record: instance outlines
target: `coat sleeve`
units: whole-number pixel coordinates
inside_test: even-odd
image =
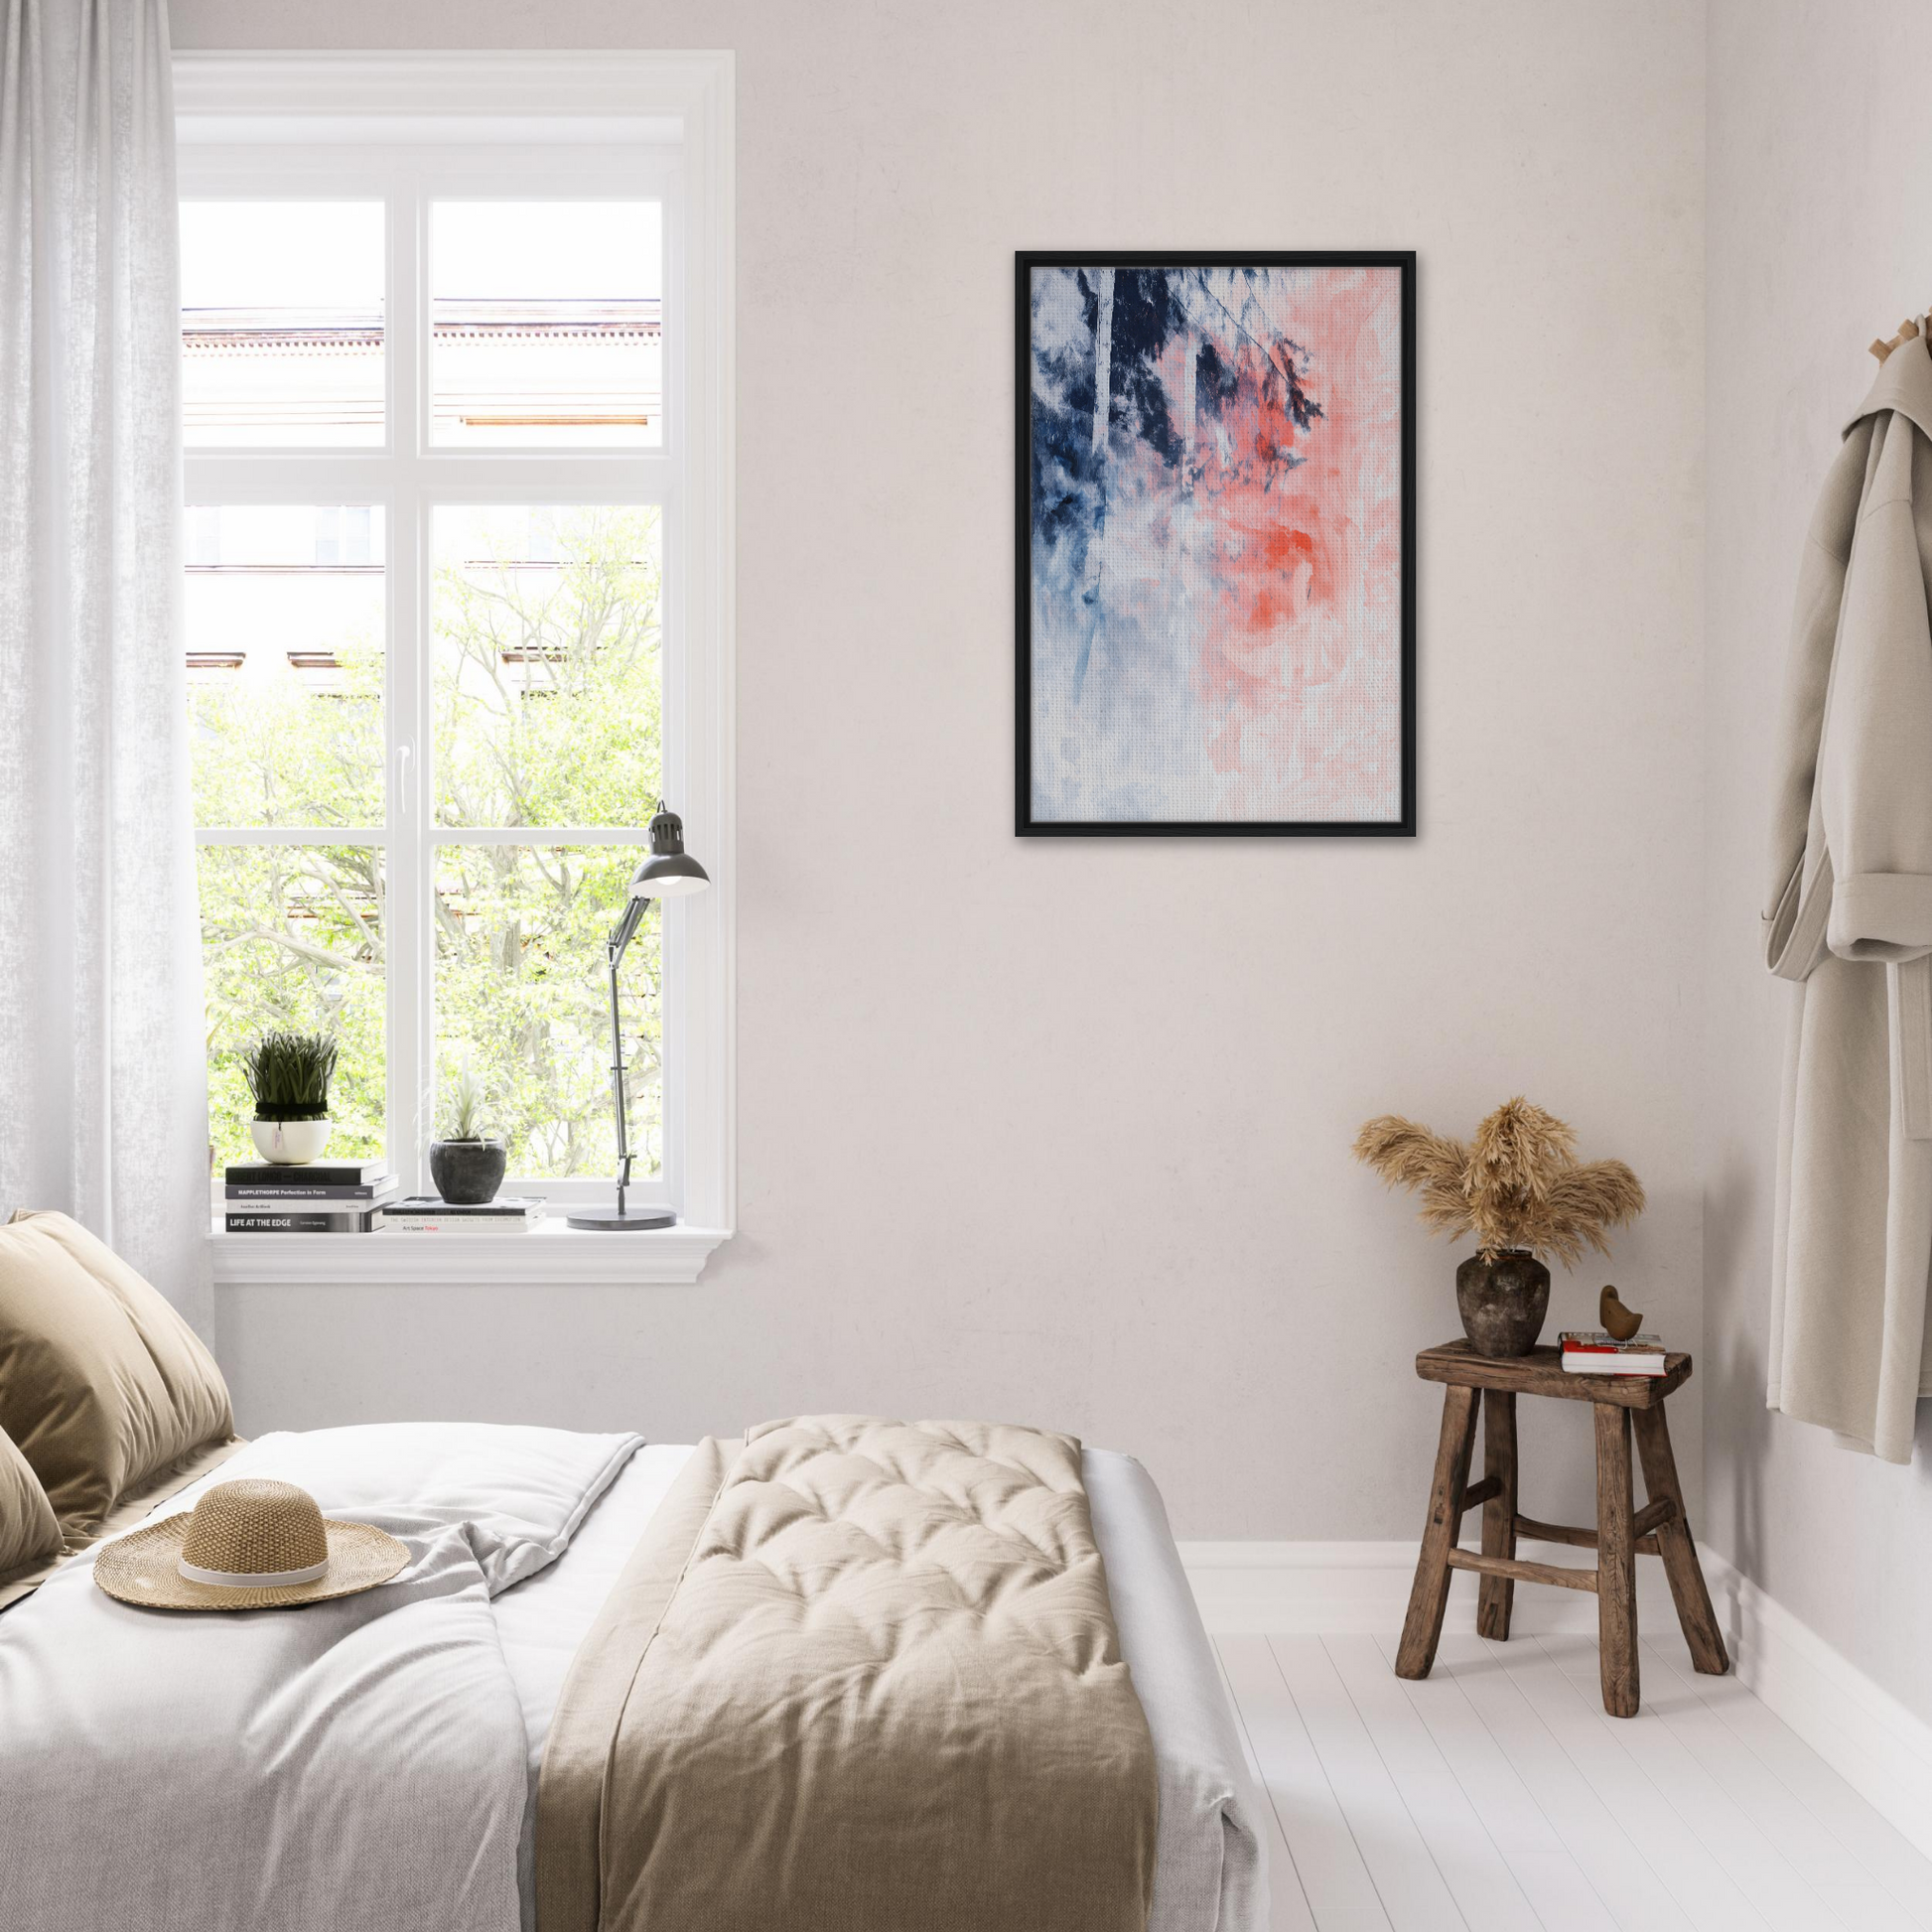
[[[1825,953],[1824,934],[1829,910],[1831,872],[1821,843],[1806,873],[1828,688],[1851,550],[1871,448],[1873,419],[1863,418],[1850,432],[1826,478],[1808,531],[1800,565],[1777,737],[1768,893],[1761,912],[1766,963],[1780,977],[1803,980]]]
[[[1915,508],[1913,472],[1920,433],[1903,415],[1891,414],[1882,425],[1883,445],[1869,471],[1848,577],[1818,767],[1820,805],[1833,879],[1827,940],[1832,952],[1848,959],[1899,962],[1932,952],[1932,621],[1928,621],[1926,577],[1916,525],[1918,517],[1932,518],[1932,501]]]

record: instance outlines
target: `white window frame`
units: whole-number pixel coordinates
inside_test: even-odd
[[[429,508],[433,503],[646,503],[662,508],[665,799],[685,818],[687,846],[712,875],[710,892],[663,902],[663,1164],[631,1191],[677,1208],[678,1226],[619,1235],[567,1230],[563,1214],[576,1199],[609,1197],[614,1178],[540,1182],[558,1208],[534,1235],[396,1238],[211,1235],[217,1281],[692,1281],[735,1226],[734,1037],[733,64],[731,54],[178,54],[174,63],[182,199],[388,201],[385,445],[379,449],[187,451],[187,503],[381,503],[386,519],[388,826],[328,831],[328,842],[388,845],[389,1126],[391,1162],[407,1188],[422,1188],[428,1130],[414,1069],[426,1062],[433,1024],[429,856],[435,844],[535,842],[512,832],[433,830],[426,739],[429,714]],[[443,450],[429,443],[427,234],[400,217],[436,199],[662,199],[665,262],[664,435],[645,451]],[[207,844],[317,844],[315,830],[237,829],[197,835]],[[642,845],[641,828],[571,829],[571,842]],[[606,187],[586,189],[586,162]]]

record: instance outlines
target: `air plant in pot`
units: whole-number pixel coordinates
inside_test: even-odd
[[[242,1054],[243,1071],[256,1106],[250,1133],[263,1160],[280,1165],[299,1165],[317,1160],[326,1149],[332,1129],[328,1108],[329,1085],[337,1064],[338,1044],[331,1036],[274,1031],[261,1035]]]
[[[1554,1255],[1569,1267],[1581,1261],[1587,1245],[1608,1255],[1607,1230],[1631,1220],[1645,1208],[1644,1189],[1634,1173],[1619,1161],[1577,1162],[1575,1133],[1569,1125],[1519,1095],[1484,1118],[1468,1144],[1397,1116],[1380,1116],[1361,1127],[1352,1152],[1390,1183],[1419,1192],[1424,1225],[1452,1238],[1473,1234],[1479,1247],[1456,1268],[1457,1303],[1465,1330],[1476,1352],[1493,1357],[1522,1356],[1534,1349],[1547,1310],[1551,1277],[1542,1257]]]
[[[489,1132],[485,1120],[486,1099],[483,1089],[466,1064],[453,1085],[444,1111],[442,1137],[431,1144],[429,1151],[430,1172],[440,1197],[452,1205],[484,1205],[493,1199],[504,1177],[507,1160],[507,1142]]]

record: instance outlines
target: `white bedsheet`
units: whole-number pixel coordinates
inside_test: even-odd
[[[1148,1720],[1157,1759],[1161,1805],[1156,1885],[1148,1932],[1260,1932],[1268,1917],[1264,1842],[1255,1826],[1260,1804],[1249,1780],[1220,1675],[1174,1548],[1158,1490],[1139,1462],[1119,1453],[1087,1449],[1082,1465],[1122,1645]],[[529,1867],[536,1778],[548,1730],[572,1656],[691,1449],[655,1444],[639,1450],[588,1515],[563,1557],[526,1583],[495,1597],[491,1606],[526,1725],[530,1789],[519,1866],[526,1928],[531,1922]]]
[[[75,1932],[120,1925],[158,1932],[504,1932],[518,1920],[517,1844],[525,1797],[524,1727],[487,1598],[551,1562],[637,1446],[638,1438],[468,1425],[373,1426],[262,1438],[155,1514],[189,1509],[207,1484],[249,1474],[299,1482],[327,1512],[378,1524],[408,1545],[412,1562],[392,1584],[298,1609],[200,1614],[127,1606],[93,1587],[90,1551],[0,1617],[0,1926]]]

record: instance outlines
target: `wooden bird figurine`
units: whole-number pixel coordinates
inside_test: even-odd
[[[1599,1323],[1617,1341],[1627,1341],[1640,1330],[1643,1318],[1642,1313],[1629,1311],[1621,1302],[1614,1286],[1607,1285],[1602,1289],[1599,1301]]]

